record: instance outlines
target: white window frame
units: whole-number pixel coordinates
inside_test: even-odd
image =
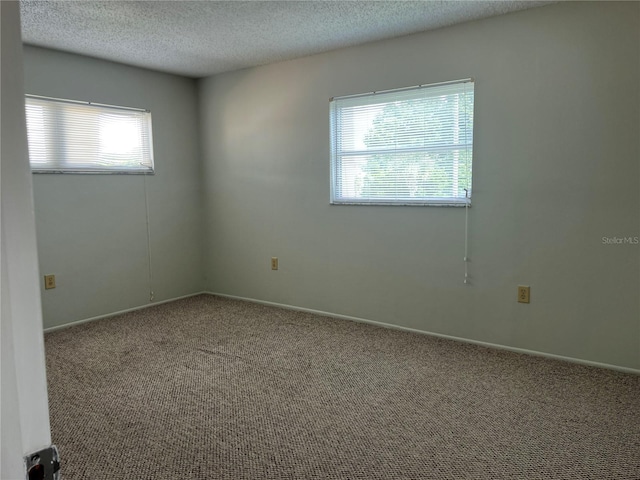
[[[143,109],[31,95],[25,95],[25,102],[30,163],[33,173],[113,174],[154,174],[153,144],[151,114],[148,110]]]
[[[471,201],[471,180],[472,176],[474,80],[470,78],[455,81],[330,98],[331,166],[331,204],[366,205],[454,206],[459,207],[469,206]],[[447,128],[439,127],[438,133],[446,133],[435,141],[434,127],[424,120],[424,126],[413,127],[407,136],[407,130],[397,131],[399,135],[383,140],[372,146],[363,144],[364,132],[371,132],[374,115],[378,115],[387,105],[408,106],[408,101],[417,100],[425,112],[430,113],[437,100],[445,98],[463,102],[461,107],[447,109],[454,113],[438,113],[438,115],[448,115],[443,123]],[[364,167],[376,156],[378,164],[384,167],[398,165],[409,155],[422,155],[417,167],[427,171],[426,164],[438,161],[444,176],[450,194],[429,194],[443,189],[443,181],[428,181],[428,174],[420,178],[409,171],[379,180],[377,189],[371,167]],[[362,183],[370,181],[369,188],[375,195],[364,195]],[[427,192],[416,196],[404,193],[411,190]],[[410,188],[406,185],[417,182],[420,186]],[[422,118],[434,118],[425,113]],[[445,141],[440,138],[455,139]]]

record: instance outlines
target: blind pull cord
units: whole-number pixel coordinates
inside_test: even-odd
[[[150,240],[150,229],[149,210],[149,206],[147,186],[147,175],[146,171],[143,175],[144,192],[145,200],[146,224],[147,247],[148,259],[148,275],[149,299],[150,303],[154,301],[154,294],[152,286],[152,262]]]
[[[464,284],[469,284],[468,273],[468,264],[469,260],[468,255],[468,213],[470,200],[469,197],[469,190],[465,188],[465,237],[464,256],[463,258],[465,267],[464,276]]]

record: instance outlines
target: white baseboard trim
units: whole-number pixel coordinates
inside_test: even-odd
[[[587,360],[531,350],[486,342],[427,331],[356,317],[317,310],[273,302],[226,294],[211,292],[202,292],[208,294],[238,300],[246,301],[280,308],[299,311],[316,314],[322,316],[336,318],[370,324],[383,327],[427,335],[485,347],[509,351],[524,354],[558,360],[633,374],[640,375],[640,369],[636,369],[627,367],[591,361]]]
[[[69,328],[74,326],[93,321],[111,317],[118,315],[143,309],[152,307],[158,305],[175,301],[203,294],[211,294],[208,292],[203,291],[160,301],[156,301],[143,305],[106,314],[92,317],[55,326],[46,328],[44,328],[44,333],[52,332],[58,330]]]

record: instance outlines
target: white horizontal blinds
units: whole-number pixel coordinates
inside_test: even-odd
[[[459,204],[466,203],[465,189],[470,189],[471,179],[473,116],[473,81],[465,81],[449,84],[419,87],[333,99],[331,103],[332,127],[332,167],[333,177],[332,202],[337,203]]]
[[[37,97],[26,97],[26,112],[30,162],[34,172],[55,172],[59,171],[92,173],[113,172],[135,173],[153,171],[151,115],[148,111],[66,101]]]

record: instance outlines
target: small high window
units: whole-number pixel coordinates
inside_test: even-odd
[[[153,173],[153,159],[151,113],[145,110],[33,96],[26,96],[26,115],[30,164],[34,173]]]

